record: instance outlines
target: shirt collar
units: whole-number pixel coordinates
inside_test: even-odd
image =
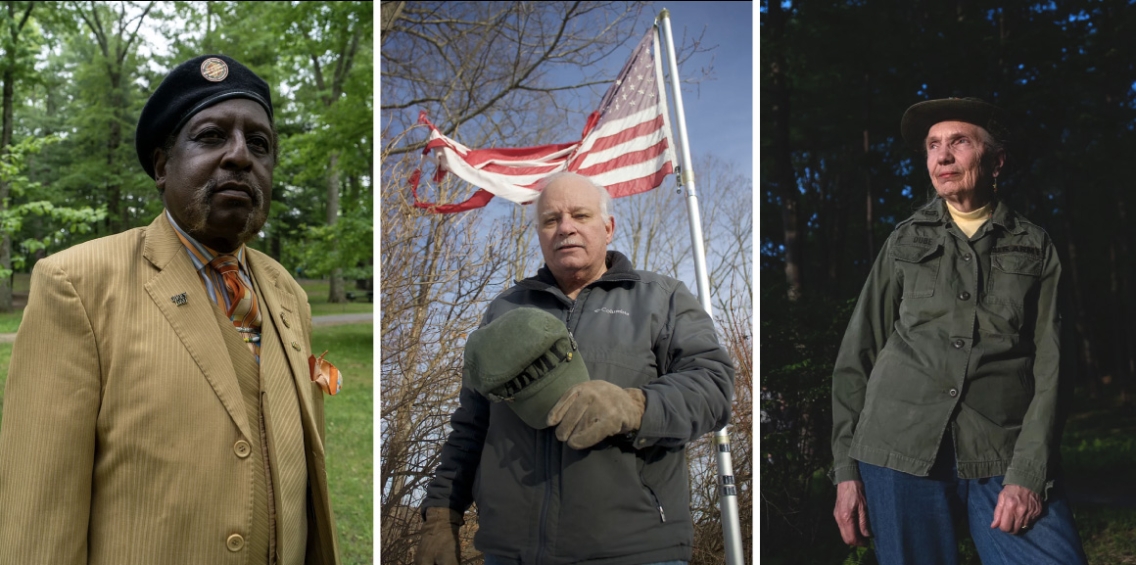
[[[1015,213],[1003,202],[996,197],[990,204],[993,208],[991,219],[991,223],[1017,235],[1025,231],[1019,224]],[[917,223],[923,223],[938,224],[950,219],[950,215],[946,208],[947,204],[943,199],[938,197],[918,212],[915,217]]]
[[[214,250],[192,238],[189,234],[182,230],[168,210],[164,210],[179,239],[183,244],[196,270],[200,271],[219,255],[226,254]],[[227,254],[236,256],[241,269],[247,272],[248,268],[245,259],[245,244],[241,244],[236,251]]]

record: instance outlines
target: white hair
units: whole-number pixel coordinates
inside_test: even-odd
[[[541,179],[537,185],[538,195],[532,202],[534,218],[538,213],[539,204],[545,189],[556,181],[565,178],[574,178],[585,182],[594,189],[595,189],[600,198],[600,216],[602,221],[607,222],[612,216],[611,210],[612,206],[612,199],[610,194],[605,188],[594,181],[590,178],[573,172],[558,172]]]

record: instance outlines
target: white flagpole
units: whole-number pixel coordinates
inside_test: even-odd
[[[713,318],[713,312],[697,195],[689,148],[682,97],[668,11],[665,7],[659,14],[656,21],[661,23],[667,46],[667,57],[670,70],[670,77],[677,118],[676,122],[680,153],[680,169],[679,183],[685,190],[694,256],[699,299],[707,313]],[[725,426],[714,433],[720,482],[719,505],[722,523],[727,565],[744,565],[736,486],[733,475],[729,437]]]

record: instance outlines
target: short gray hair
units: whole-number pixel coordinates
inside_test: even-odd
[[[540,200],[543,195],[545,189],[555,181],[565,178],[575,178],[583,181],[595,189],[600,197],[600,217],[605,222],[612,217],[612,199],[610,193],[603,187],[590,178],[573,172],[559,172],[548,176],[540,180],[537,185],[538,195],[532,202],[534,218],[538,213]]]

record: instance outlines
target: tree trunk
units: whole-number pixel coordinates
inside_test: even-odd
[[[868,161],[870,153],[871,99],[872,95],[871,80],[871,74],[867,72],[864,75],[864,97],[863,101],[864,123],[864,128],[862,132],[862,147],[863,151],[861,165],[863,169],[865,188],[865,200],[866,204],[865,213],[866,243],[867,247],[866,262],[867,266],[873,264],[876,253],[876,246],[874,240],[874,231],[873,226],[874,222],[873,197],[871,178],[871,172]]]
[[[121,122],[119,114],[124,103],[120,97],[123,69],[108,68],[111,85],[110,101],[112,108],[113,116],[108,125],[109,132],[106,149],[107,173],[113,173],[116,168],[115,162],[118,149],[122,142]],[[106,186],[108,211],[107,218],[108,227],[111,233],[118,233],[126,230],[128,226],[126,219],[126,207],[122,205],[122,187],[117,181],[113,181]]]
[[[2,126],[0,126],[0,158],[7,157],[11,143],[13,127],[14,72],[15,58],[14,53],[9,53],[5,58],[5,65],[3,73],[3,91]],[[13,308],[13,299],[12,276],[0,277],[0,312],[11,312]],[[4,232],[0,244],[0,271],[8,271],[12,269],[11,240],[11,234]],[[0,213],[6,211],[8,199],[10,195],[10,185],[6,182],[0,180]],[[11,19],[14,14],[14,6],[12,2],[8,2],[7,8]],[[13,46],[18,32],[14,27],[12,31]]]
[[[1075,242],[1076,232],[1072,223],[1074,213],[1073,190],[1065,190],[1065,213],[1062,218],[1067,239],[1068,269],[1070,276],[1070,287],[1073,298],[1074,318],[1074,325],[1081,367],[1079,374],[1083,375],[1086,384],[1091,398],[1097,398],[1099,393],[1098,367],[1089,330],[1084,304],[1081,280],[1079,275],[1077,246]]]
[[[329,173],[327,189],[327,215],[326,219],[328,227],[333,227],[337,222],[339,210],[339,188],[338,153],[332,152],[329,161]],[[341,303],[346,302],[346,294],[342,272],[342,267],[336,267],[331,270],[328,303]],[[333,243],[333,255],[335,255],[338,245]]]
[[[781,44],[784,40],[785,16],[779,2],[770,2],[768,20],[770,35],[776,47],[771,72],[771,93],[774,100],[772,111],[773,143],[772,181],[775,193],[781,197],[781,212],[784,234],[785,275],[788,288],[787,298],[794,302],[802,295],[801,251],[803,246],[799,230],[799,194],[792,165],[790,142],[790,99],[787,81],[787,61]]]

